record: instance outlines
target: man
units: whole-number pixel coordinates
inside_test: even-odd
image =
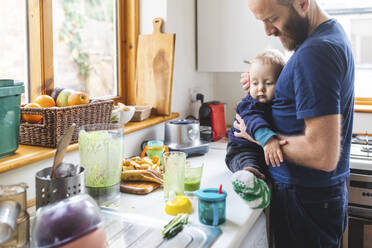
[[[272,109],[274,124],[284,142],[282,148],[286,160],[278,167],[269,166],[269,171],[273,181],[273,194],[271,206],[271,222],[274,238],[275,248],[288,247],[338,247],[346,225],[347,192],[345,180],[349,175],[349,161],[352,127],[354,96],[354,64],[350,44],[340,24],[326,15],[317,4],[315,0],[248,0],[248,6],[258,20],[263,21],[266,34],[277,36],[286,49],[294,52],[277,81]],[[245,131],[245,124],[237,114],[234,127],[241,131],[234,136],[252,139]],[[243,73],[241,82],[245,88],[249,88],[249,76]],[[274,158],[269,156],[271,164],[275,163]]]

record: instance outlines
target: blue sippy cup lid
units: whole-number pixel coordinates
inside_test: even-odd
[[[163,141],[159,140],[151,140],[147,142],[148,147],[162,147],[164,145]]]
[[[227,192],[223,189],[221,194],[218,194],[218,188],[204,188],[206,189],[201,189],[197,191],[195,195],[200,199],[205,201],[214,202],[225,200],[227,196]]]

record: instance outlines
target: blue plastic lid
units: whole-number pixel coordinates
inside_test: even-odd
[[[195,195],[200,199],[205,201],[214,202],[225,200],[227,196],[227,192],[223,189],[221,194],[218,194],[218,188],[204,188],[206,189],[201,189],[197,191]]]
[[[164,144],[163,141],[159,140],[151,140],[147,142],[148,147],[163,147]]]

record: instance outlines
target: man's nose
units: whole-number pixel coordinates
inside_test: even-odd
[[[276,31],[276,29],[272,24],[268,22],[264,22],[264,26],[266,34],[269,36],[274,35]]]

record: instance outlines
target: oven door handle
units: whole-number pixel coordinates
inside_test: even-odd
[[[351,173],[350,176],[350,181],[357,181],[368,182],[372,182],[372,176],[370,175],[366,175]]]

